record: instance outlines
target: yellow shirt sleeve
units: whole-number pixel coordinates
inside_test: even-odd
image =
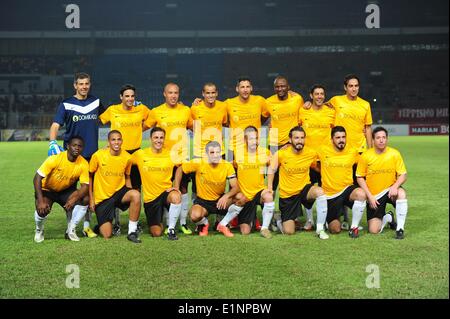
[[[366,177],[367,173],[367,162],[366,158],[363,153],[359,158],[356,171],[356,176],[359,177]]]
[[[145,125],[150,128],[156,125],[157,121],[156,119],[155,112],[153,110],[149,110],[149,113],[146,120],[144,122]]]
[[[395,160],[396,158],[396,172],[397,176],[408,173],[407,172],[406,167],[402,158],[402,157],[398,151],[396,154]]]
[[[37,171],[37,172],[40,176],[45,177],[51,173],[52,171],[56,166],[57,162],[57,157],[59,157],[54,155],[49,157],[48,157],[39,168]]]
[[[236,176],[236,175],[233,165],[231,163],[227,163],[227,179],[235,178]]]
[[[94,153],[89,163],[89,173],[95,173],[97,171],[98,167],[98,160],[97,153]]]
[[[182,169],[185,174],[190,174],[188,173],[194,172],[198,169],[199,165],[199,163],[193,161],[190,161],[182,163]]]
[[[88,163],[84,158],[82,162],[81,174],[79,178],[80,185],[81,184],[89,184],[89,165]]]

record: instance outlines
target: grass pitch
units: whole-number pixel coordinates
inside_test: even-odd
[[[180,240],[172,243],[165,238],[151,238],[146,230],[141,236],[143,243],[137,246],[126,240],[125,234],[111,240],[83,238],[77,243],[64,240],[65,217],[61,208],[56,203],[45,225],[45,241],[40,244],[34,243],[34,201],[32,180],[36,170],[46,157],[47,142],[26,142],[0,143],[0,166],[2,174],[0,188],[0,298],[295,298],[449,298],[449,213],[448,202],[449,188],[448,137],[391,137],[390,145],[399,149],[403,155],[408,172],[407,190],[409,209],[405,230],[405,240],[394,240],[394,231],[388,230],[379,235],[369,235],[365,229],[358,240],[351,240],[346,232],[330,236],[329,240],[321,241],[312,232],[299,232],[292,236],[276,234],[272,240],[263,239],[257,232],[245,237],[239,234],[230,239],[212,230],[207,238],[180,235]],[[66,281],[70,273],[66,272],[66,267],[72,264],[78,265],[80,277],[79,288],[66,288]],[[379,288],[368,288],[365,282],[372,282],[373,269],[379,269]],[[122,233],[127,232],[127,213],[122,216]],[[140,218],[146,228],[144,213]],[[367,225],[364,214],[362,225]]]

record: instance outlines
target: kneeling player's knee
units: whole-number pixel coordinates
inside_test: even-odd
[[[283,229],[283,233],[286,235],[293,235],[295,233],[295,229]]]
[[[406,199],[406,191],[404,189],[400,188],[398,190],[398,195],[397,199]]]
[[[179,192],[174,191],[172,192],[171,193],[171,202],[177,205],[180,204],[181,204],[181,196]]]
[[[322,188],[317,186],[315,187],[314,188],[314,197],[316,198],[320,196],[323,196],[325,194]]]
[[[246,224],[241,224],[240,227],[240,231],[242,235],[249,235],[251,233],[251,229],[250,225]]]
[[[272,193],[266,192],[268,193],[264,193],[262,197],[262,199],[264,203],[268,203],[273,202],[273,197]]]
[[[161,237],[162,235],[162,230],[158,228],[159,229],[150,229],[150,233],[152,237]]]
[[[334,222],[336,223],[329,224],[329,229],[330,233],[335,234],[339,234],[341,231],[341,226],[339,222]]]
[[[368,229],[369,233],[374,234],[378,234],[380,232],[381,228],[377,226],[369,226]]]
[[[89,205],[89,196],[84,196],[81,202],[81,204],[84,206]]]
[[[358,188],[360,189],[356,189],[356,191],[355,196],[356,200],[361,201],[365,201],[367,197],[366,196],[365,192],[362,189]]]

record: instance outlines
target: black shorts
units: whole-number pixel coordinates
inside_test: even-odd
[[[56,202],[57,203],[62,207],[67,203],[67,201],[71,195],[71,194],[77,190],[76,186],[78,185],[75,183],[66,189],[59,192],[52,191],[42,190],[43,197],[50,199],[52,202]],[[35,199],[37,199],[36,192],[35,194]]]
[[[367,207],[367,219],[368,221],[373,218],[377,218],[382,219],[385,214],[386,207],[387,203],[393,204],[394,208],[396,207],[395,202],[388,197],[389,193],[388,191],[386,194],[381,197],[378,201],[380,203],[377,208],[376,210],[372,209],[368,204]]]
[[[131,170],[130,177],[133,190],[134,189],[140,190],[141,188],[142,183],[139,170],[137,165],[132,165]],[[130,155],[140,149],[141,148],[136,148],[138,149],[128,150],[127,151]]]
[[[148,226],[160,225],[162,223],[164,212],[164,208],[170,209],[169,208],[169,204],[167,204],[167,200],[169,193],[169,192],[164,191],[164,192],[160,194],[157,198],[150,202],[144,203],[144,207]]]
[[[351,185],[346,188],[342,194],[334,198],[330,199],[327,200],[327,210],[328,208],[327,216],[327,220],[326,218],[327,223],[331,223],[334,220],[339,219],[340,216],[344,205],[350,208],[352,208],[354,202],[350,200],[350,196],[353,191],[358,187],[354,185]]]
[[[302,211],[301,205],[305,205],[304,206],[309,209],[313,206],[315,200],[307,201],[307,194],[310,189],[313,185],[308,183],[300,192],[300,193],[292,196],[288,198],[279,198],[279,208],[281,212],[281,218],[282,222],[290,220],[294,220],[299,217]]]
[[[180,190],[183,189],[187,189],[188,187],[188,185],[191,179],[191,174],[185,174],[183,171],[182,176],[182,178],[180,184]],[[172,175],[171,180],[173,182],[175,178],[176,171],[178,167],[176,166],[174,166]]]
[[[246,203],[241,211],[238,216],[238,224],[245,224],[252,225],[256,218],[257,206],[260,205],[263,209],[263,204],[260,203],[263,190],[262,190],[256,194],[252,200]]]
[[[112,222],[114,218],[115,214],[115,209],[116,207],[122,210],[122,211],[126,211],[129,207],[129,203],[123,203],[121,202],[126,193],[131,189],[124,186],[120,190],[113,194],[111,198],[105,200],[99,203],[95,207],[95,211],[97,218],[99,226],[107,222]]]
[[[228,210],[226,209],[218,209],[216,205],[217,205],[217,200],[213,201],[209,200],[205,200],[199,197],[196,197],[193,203],[194,205],[198,205],[206,209],[208,213],[208,215],[212,214],[225,215],[227,215],[226,214]]]
[[[311,184],[313,184],[313,185],[317,183],[318,186],[320,186],[322,185],[321,178],[321,174],[315,170],[311,168],[310,169],[309,173]]]

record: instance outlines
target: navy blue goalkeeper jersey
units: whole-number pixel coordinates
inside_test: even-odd
[[[73,96],[66,99],[61,102],[58,107],[57,112],[54,118],[54,122],[58,123],[61,126],[65,126],[64,143],[64,149],[67,149],[67,145],[70,138],[77,135],[82,137],[84,140],[84,146],[82,154],[83,157],[89,159],[98,149],[98,129],[99,127],[98,118],[103,109],[99,99],[89,94],[85,100],[80,100]]]

